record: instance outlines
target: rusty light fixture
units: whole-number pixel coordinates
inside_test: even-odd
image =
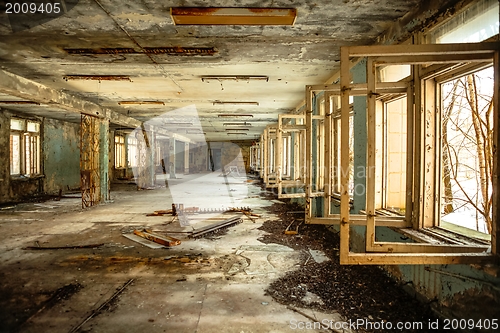
[[[297,14],[297,10],[293,8],[241,8],[219,7],[173,7],[171,10],[171,16],[175,25],[294,25]]]

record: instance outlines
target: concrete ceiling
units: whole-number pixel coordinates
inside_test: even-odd
[[[420,0],[397,1],[389,0],[347,0],[215,1],[208,3],[214,7],[263,7],[296,8],[298,13],[294,26],[174,26],[170,13],[170,7],[206,7],[207,1],[176,1],[66,0],[67,13],[52,19],[43,18],[43,24],[34,20],[22,21],[22,16],[0,14],[0,66],[3,70],[35,82],[44,87],[93,104],[109,113],[118,113],[144,122],[168,115],[167,119],[184,116],[177,110],[187,107],[196,110],[207,141],[215,141],[255,139],[267,125],[277,121],[278,114],[294,111],[304,98],[305,85],[325,83],[339,68],[339,50],[342,45],[371,44],[395,22],[423,4]],[[45,103],[38,104],[12,105],[0,105],[3,108],[71,121],[79,121],[78,111],[61,108],[57,103]],[[145,53],[144,48],[166,48],[170,47],[213,48],[213,54],[183,56],[160,53]],[[252,125],[244,135],[228,135],[223,122],[246,122]],[[94,80],[73,80],[71,75],[117,75],[130,77],[124,81]],[[249,80],[245,78],[225,80],[202,80],[202,76],[226,76],[267,76],[268,80]],[[21,99],[36,100],[7,89],[1,90],[0,101]],[[169,130],[188,135],[189,125],[183,126],[170,126]],[[128,48],[127,53],[106,54],[105,48]],[[216,104],[216,101],[257,102],[249,105]],[[139,104],[119,105],[124,101],[153,101],[158,104]],[[218,117],[219,114],[252,114],[248,117]],[[128,122],[115,122],[122,127]]]

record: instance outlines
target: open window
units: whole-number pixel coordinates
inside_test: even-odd
[[[293,115],[295,114],[279,114],[276,136],[278,162],[276,166],[277,176],[278,198],[299,198],[305,196],[305,186],[303,172],[303,164],[300,157],[304,156],[303,151],[303,146],[305,127],[303,123],[304,118],[303,114]]]
[[[428,236],[440,234],[434,230],[442,222],[443,202],[446,210],[447,197],[443,194],[450,189],[446,179],[456,174],[465,187],[466,178],[479,179],[479,186],[468,186],[471,190],[468,194],[472,200],[481,200],[483,194],[491,204],[491,225],[491,253],[498,253],[496,217],[498,213],[498,194],[489,189],[498,187],[498,151],[484,152],[485,146],[498,146],[498,98],[499,42],[470,44],[412,45],[353,47],[341,47],[341,165],[341,203],[339,220],[341,243],[340,252],[341,264],[421,264],[478,263],[492,260],[492,254],[488,252],[489,244],[482,242],[460,241],[441,235],[440,241]],[[366,57],[367,136],[366,203],[364,222],[349,210],[349,96],[354,93],[354,85],[350,82],[349,63],[352,58]],[[376,227],[386,224],[388,216],[381,216],[380,209],[396,214],[389,218],[402,223],[389,224],[398,228],[413,240],[412,242],[383,242],[378,240]],[[381,79],[381,67],[389,65],[412,65],[411,81],[401,80],[394,82]],[[350,224],[366,224],[365,251],[361,253],[350,252]],[[475,91],[472,74],[487,66],[492,66],[489,85],[490,93]],[[462,80],[465,94],[470,96],[481,96],[482,102],[476,97],[474,103],[459,102],[460,94],[452,87],[459,85],[456,80]],[[480,155],[478,148],[482,141],[482,153],[491,155],[491,159],[482,163],[474,155]],[[485,182],[476,173],[488,172],[491,185],[480,186]],[[466,174],[472,163],[475,174]],[[406,85],[406,91],[397,91],[402,84]],[[481,130],[476,130],[480,123],[486,126]],[[451,101],[441,96],[451,94]],[[466,111],[467,103],[474,110]],[[460,187],[457,182],[452,191]]]
[[[258,142],[253,144],[250,148],[250,169],[254,172],[260,172],[261,165],[260,164],[261,154],[260,143]]]

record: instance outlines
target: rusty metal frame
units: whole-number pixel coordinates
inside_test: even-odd
[[[80,133],[80,183],[82,195],[82,208],[90,207],[98,204],[101,200],[100,189],[100,163],[99,159],[100,143],[100,122],[99,118],[89,115],[81,114]]]

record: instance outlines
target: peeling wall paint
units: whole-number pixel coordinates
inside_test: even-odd
[[[9,190],[10,172],[9,154],[10,146],[9,141],[10,143],[10,117],[5,110],[0,109],[0,172],[0,203],[10,202]]]
[[[44,191],[49,194],[55,194],[61,189],[64,191],[81,187],[80,186],[80,128],[79,124],[65,122],[57,120],[45,119],[43,129],[43,160],[45,176],[44,185]]]
[[[190,173],[196,173],[203,172],[208,170],[207,166],[208,152],[208,146],[204,144],[203,145],[195,146],[192,145],[190,149],[190,163],[189,170],[190,168]]]

